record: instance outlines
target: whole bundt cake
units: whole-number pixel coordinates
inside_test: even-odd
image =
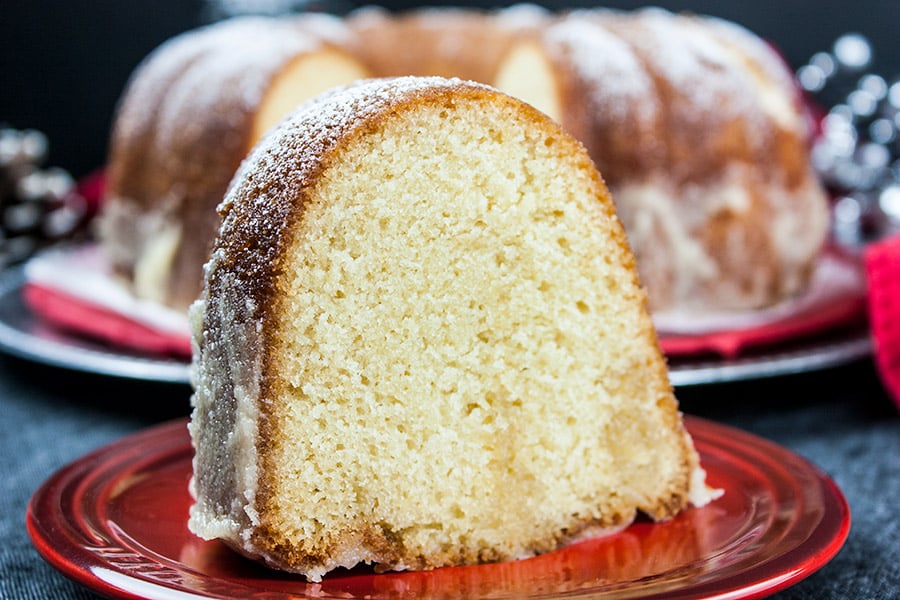
[[[259,145],[241,167],[221,207],[223,222],[207,265],[204,293],[191,309],[195,345],[193,413],[190,428],[195,451],[190,530],[203,538],[220,538],[245,554],[317,581],[332,569],[370,562],[379,570],[420,569],[514,559],[549,551],[586,536],[628,525],[639,511],[658,521],[712,498],[690,438],[683,427],[626,238],[605,185],[582,145],[536,109],[486,86],[460,80],[411,78],[369,80],[331,92],[303,105]]]
[[[828,219],[826,198],[808,163],[809,128],[789,71],[769,45],[741,27],[717,19],[673,14],[659,9],[624,12],[594,9],[556,15],[530,5],[490,12],[431,8],[396,16],[378,9],[362,9],[343,19],[312,14],[293,18],[242,18],[187,33],[160,48],[137,71],[124,97],[113,135],[109,186],[100,235],[117,271],[138,295],[182,309],[200,292],[201,268],[218,222],[213,208],[221,199],[236,168],[254,142],[291,107],[318,90],[366,76],[426,75],[457,76],[487,83],[539,107],[583,143],[608,182],[630,240],[654,313],[701,313],[711,310],[752,310],[773,305],[804,292],[826,238]]]

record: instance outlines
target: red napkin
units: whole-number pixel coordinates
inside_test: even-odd
[[[733,359],[751,349],[768,346],[864,322],[866,310],[864,279],[859,259],[831,248],[820,260],[809,289],[801,296],[778,306],[760,310],[748,320],[748,314],[736,313],[727,320],[717,318],[714,326],[698,324],[694,330],[674,331],[666,328],[665,319],[658,322],[661,349],[669,358],[709,354]],[[729,327],[723,324],[729,321],[733,324]]]
[[[900,408],[900,235],[868,245],[864,255],[866,272],[868,283],[868,309],[875,350],[875,363],[884,384]]]
[[[734,359],[748,349],[763,346],[775,344],[824,331],[833,326],[841,326],[858,320],[865,310],[865,300],[858,296],[846,296],[832,303],[801,312],[788,318],[750,328],[720,331],[700,334],[688,335],[660,334],[660,345],[666,355],[670,357],[695,356],[707,353],[718,355],[728,359]]]
[[[191,355],[191,341],[189,336],[161,330],[135,320],[98,304],[94,304],[59,290],[33,283],[26,283],[23,292],[24,300],[30,309],[57,326],[72,332],[107,342],[116,347],[159,355],[170,355],[188,359]]]
[[[113,275],[106,256],[94,242],[47,249],[31,258],[24,267],[26,281],[23,291],[23,300],[30,309],[46,321],[70,332],[106,342],[112,346],[144,353],[174,355],[180,357],[191,357],[191,347],[189,325],[183,312],[170,309],[149,301],[136,299]]]

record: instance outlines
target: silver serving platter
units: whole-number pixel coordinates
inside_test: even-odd
[[[22,267],[12,267],[0,273],[0,352],[47,365],[102,375],[148,381],[189,384],[189,366],[186,361],[173,358],[148,356],[115,348],[49,325],[32,313],[22,300],[21,291],[25,279]],[[867,327],[863,323],[855,328],[843,329],[761,350],[733,359],[711,357],[699,359],[678,358],[670,361],[670,379],[676,387],[722,383],[810,372],[857,361],[872,355],[872,344]]]
[[[57,367],[109,376],[147,381],[189,384],[189,366],[187,361],[175,358],[155,357],[120,349],[55,327],[45,322],[31,311],[23,301],[21,291],[25,281],[24,268],[14,266],[0,273],[0,351],[24,359]]]
[[[785,343],[736,358],[728,359],[714,357],[702,359],[683,359],[671,360],[669,365],[670,379],[674,386],[681,387],[749,380],[811,372],[847,364],[870,357],[873,349],[870,333],[864,324],[854,328],[837,330],[833,333]]]

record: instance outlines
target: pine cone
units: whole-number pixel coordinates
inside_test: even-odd
[[[47,157],[48,142],[45,135],[35,130],[18,130],[0,126],[0,268],[23,261],[39,250],[59,241],[73,238],[85,229],[87,210],[86,202],[77,192],[74,180],[65,170],[58,168],[40,168]]]

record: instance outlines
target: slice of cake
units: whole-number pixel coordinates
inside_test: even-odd
[[[220,209],[224,220],[206,270],[205,291],[191,311],[195,345],[192,439],[196,450],[189,529],[204,538],[220,538],[247,555],[317,581],[332,569],[370,562],[379,570],[421,569],[527,557],[631,522],[639,511],[658,521],[711,498],[689,436],[684,430],[624,233],[604,183],[582,146],[542,113],[489,87],[436,77],[371,80],[328,93],[302,106],[256,148],[240,169]]]

